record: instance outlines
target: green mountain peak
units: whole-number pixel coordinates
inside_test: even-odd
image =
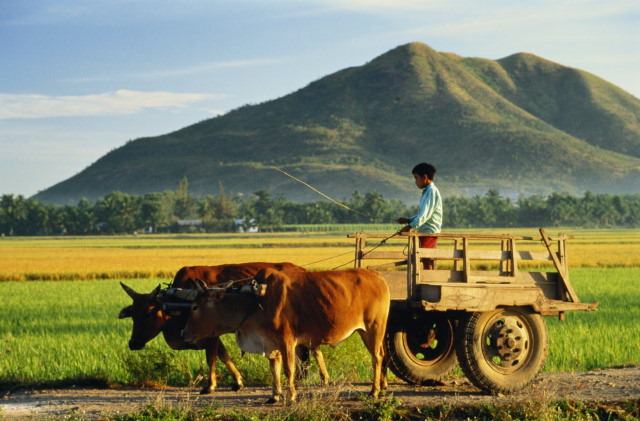
[[[248,194],[260,190],[301,200],[317,200],[315,194],[270,168],[276,164],[333,196],[344,199],[356,190],[363,192],[375,190],[388,197],[415,200],[416,191],[409,173],[415,162],[432,161],[438,169],[437,182],[445,193],[482,193],[491,187],[514,193],[547,193],[557,190],[573,192],[584,190],[615,192],[640,191],[640,100],[588,72],[566,67],[528,53],[518,53],[495,61],[481,58],[464,58],[451,53],[440,53],[425,44],[416,42],[399,46],[360,66],[347,68],[320,79],[288,95],[257,105],[247,106],[159,137],[138,139],[111,152],[75,176],[39,193],[36,197],[53,202],[73,202],[84,196],[93,199],[115,190],[136,193],[173,189],[183,177],[188,177],[192,193],[201,194],[215,193],[221,183],[228,194]]]

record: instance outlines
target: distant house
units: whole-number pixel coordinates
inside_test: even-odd
[[[259,228],[257,222],[254,218],[247,220],[244,217],[239,219],[235,219],[234,222],[236,228],[236,232],[241,232],[254,233],[259,232]]]
[[[193,226],[194,227],[200,226],[204,225],[202,219],[178,219],[176,223],[180,227],[189,227]]]
[[[201,219],[177,219],[174,226],[173,231],[176,232],[195,232],[204,231],[203,220]]]

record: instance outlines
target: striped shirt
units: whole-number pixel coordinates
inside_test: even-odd
[[[410,220],[409,225],[414,229],[422,233],[438,233],[441,231],[443,211],[442,203],[442,199],[439,191],[433,182],[432,182],[423,189],[418,211]]]

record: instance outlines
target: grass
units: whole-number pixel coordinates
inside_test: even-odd
[[[289,420],[313,420],[317,421],[332,420],[342,421],[347,420],[374,421],[409,420],[534,420],[545,421],[572,420],[594,420],[607,419],[632,420],[640,418],[640,401],[632,401],[612,403],[594,402],[588,403],[562,400],[552,401],[545,399],[526,402],[513,402],[508,400],[500,402],[465,404],[450,404],[446,402],[434,405],[409,407],[391,395],[376,401],[365,400],[361,405],[346,409],[338,400],[310,399],[291,406],[263,409],[245,408],[241,410],[224,408],[216,405],[195,405],[191,402],[174,404],[163,402],[148,405],[140,410],[126,414],[111,416],[112,421],[140,421],[163,420],[196,421],[212,419],[233,420]]]
[[[132,321],[117,319],[117,313],[131,301],[111,276],[128,267],[130,273],[141,272],[140,278],[126,281],[138,291],[148,291],[168,278],[147,278],[142,272],[156,266],[170,274],[184,264],[215,264],[227,261],[286,260],[302,263],[348,250],[345,235],[264,234],[257,236],[233,235],[160,236],[51,239],[1,239],[0,247],[15,258],[23,251],[23,262],[39,267],[60,279],[72,271],[86,275],[103,269],[107,275],[103,279],[82,281],[0,282],[0,356],[0,389],[77,384],[108,385],[114,384],[147,385],[159,384],[188,385],[197,383],[206,370],[203,351],[171,351],[161,337],[154,340],[142,351],[133,352],[126,348]],[[640,316],[640,268],[627,262],[640,241],[640,233],[636,230],[623,231],[574,231],[569,250],[572,267],[571,274],[573,286],[583,301],[600,301],[600,309],[594,313],[569,313],[566,322],[548,319],[550,350],[545,371],[578,371],[640,363],[640,329],[636,326]],[[336,348],[325,347],[324,351],[332,379],[339,381],[368,381],[370,376],[370,358],[356,335]],[[223,338],[250,386],[270,382],[267,362],[263,357],[248,355],[241,357],[231,335]],[[0,274],[11,273],[18,265],[3,253],[0,257]],[[601,245],[598,260],[609,263],[591,267],[585,250],[598,249],[592,244]],[[302,247],[235,248],[236,245],[263,245],[268,243],[297,244]],[[231,385],[231,379],[226,371],[219,365],[220,385]],[[344,240],[345,247],[318,246]],[[313,369],[310,383],[319,383],[318,373]],[[205,248],[220,243],[229,248]],[[335,263],[351,259],[347,254]],[[521,235],[533,231],[517,230]],[[196,248],[180,247],[196,244]],[[335,264],[330,261],[318,265]]]
[[[0,295],[4,298],[0,310],[0,351],[4,356],[0,361],[0,388],[78,384],[161,384],[188,385],[206,371],[203,351],[170,351],[161,337],[154,339],[144,351],[133,352],[126,348],[132,321],[116,319],[119,310],[131,301],[114,279],[105,281],[13,282],[0,283]],[[600,309],[594,313],[571,313],[565,323],[547,318],[550,338],[550,350],[545,371],[577,371],[640,363],[640,330],[637,325],[640,315],[639,295],[640,287],[640,268],[596,269],[575,269],[572,275],[575,289],[584,301],[600,301]],[[368,381],[370,376],[370,358],[357,335],[335,348],[323,348],[332,379],[340,381]],[[242,358],[230,335],[224,338],[249,385],[268,384],[270,378],[266,358],[247,354]],[[135,290],[150,291],[160,280],[147,280],[130,281]],[[232,384],[228,373],[220,366],[221,384]],[[318,374],[313,369],[310,382],[320,383]]]

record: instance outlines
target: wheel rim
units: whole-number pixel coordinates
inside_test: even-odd
[[[410,327],[402,333],[402,346],[404,347],[406,355],[416,364],[424,366],[432,366],[437,364],[452,353],[454,345],[454,340],[453,327],[448,319],[434,318],[436,319],[419,319],[411,323]]]
[[[481,343],[482,350],[485,360],[492,369],[503,374],[509,374],[517,371],[526,365],[532,353],[534,337],[532,328],[525,317],[519,313],[511,311],[503,311],[496,314],[488,320],[482,332]]]

